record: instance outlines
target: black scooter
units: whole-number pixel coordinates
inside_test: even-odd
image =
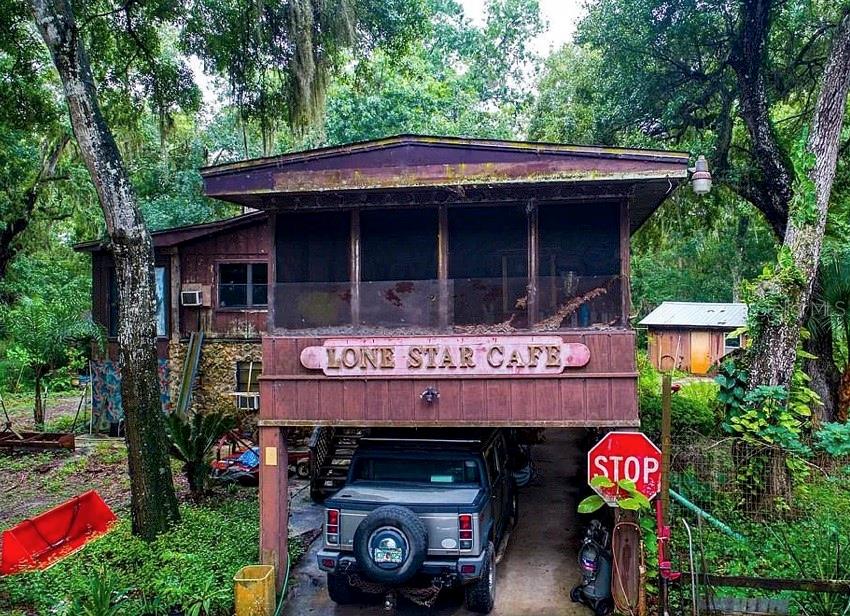
[[[609,543],[610,539],[609,533],[598,520],[592,520],[586,532],[579,552],[578,559],[582,577],[582,582],[571,590],[570,597],[573,602],[581,603],[592,609],[597,616],[607,616],[613,613],[613,603],[611,591],[612,557]]]

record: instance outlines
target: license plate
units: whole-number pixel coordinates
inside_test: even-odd
[[[402,563],[402,550],[399,548],[374,548],[374,561],[377,563]]]

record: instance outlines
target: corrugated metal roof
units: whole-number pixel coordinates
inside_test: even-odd
[[[664,302],[639,322],[639,326],[674,327],[681,326],[733,329],[747,325],[747,305],[742,303],[713,303],[691,302]]]

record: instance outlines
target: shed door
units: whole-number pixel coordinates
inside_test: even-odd
[[[690,371],[694,374],[706,374],[711,364],[710,343],[710,332],[691,332],[690,337]]]

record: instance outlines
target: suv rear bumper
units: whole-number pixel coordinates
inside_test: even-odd
[[[481,576],[486,556],[486,552],[476,556],[467,556],[455,558],[426,558],[418,573],[435,576],[448,574],[456,576],[461,583],[477,579]],[[320,570],[332,573],[352,573],[357,572],[359,568],[353,555],[340,553],[339,551],[323,549],[317,553],[318,566]]]

